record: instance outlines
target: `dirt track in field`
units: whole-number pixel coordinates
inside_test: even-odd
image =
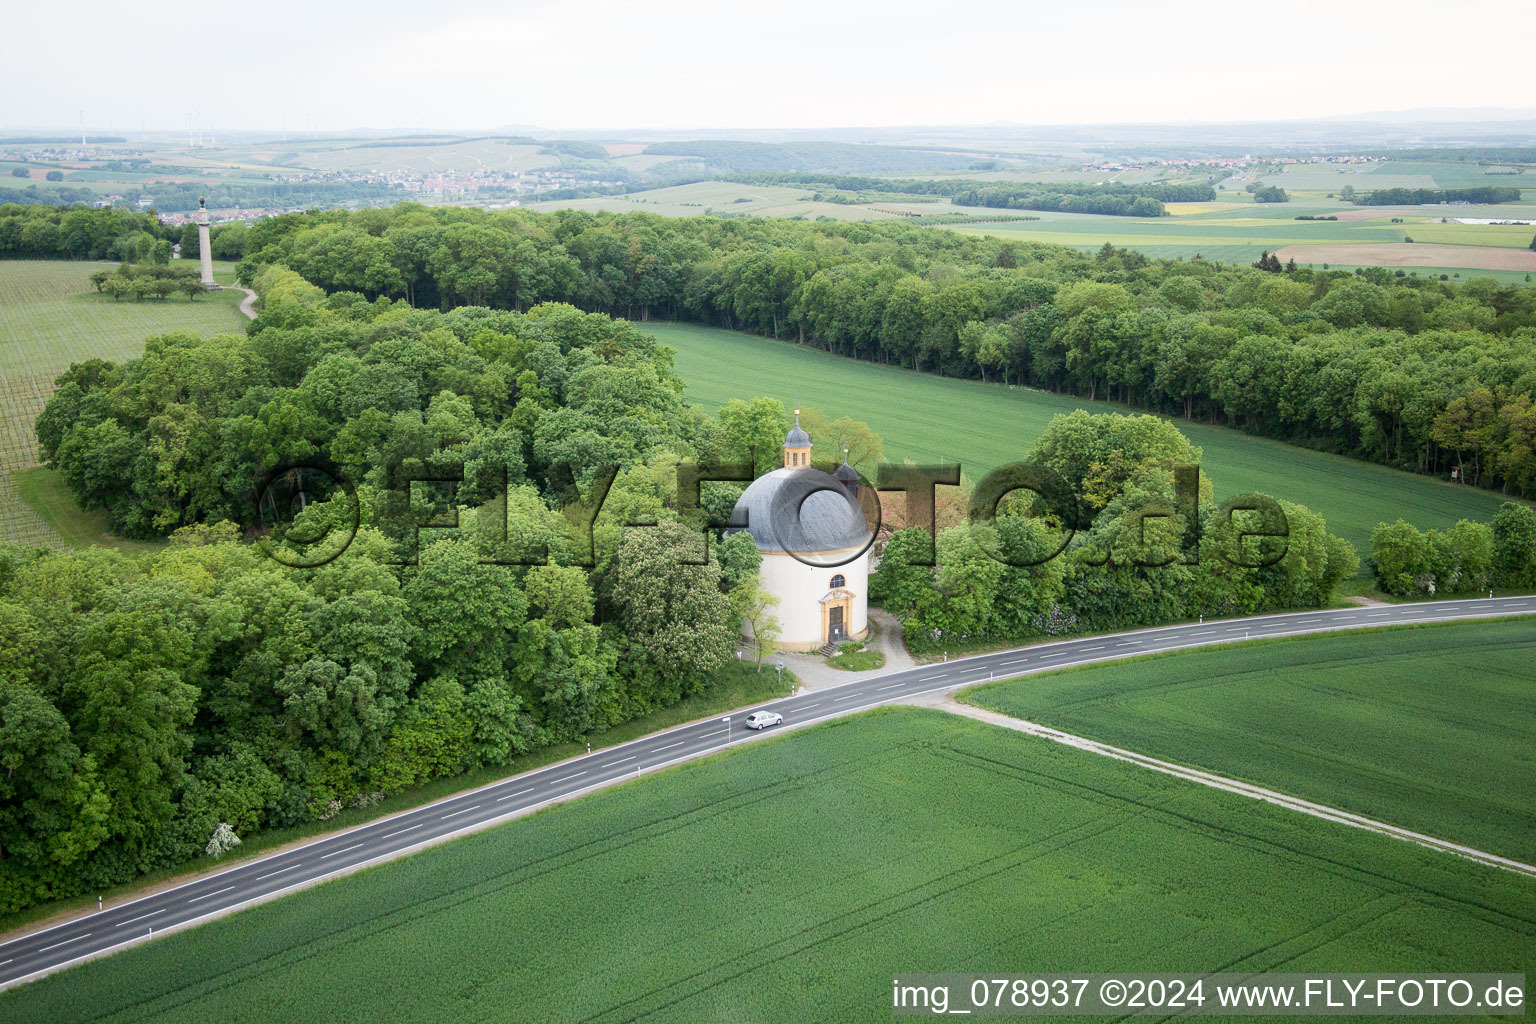
[[[1413,243],[1362,243],[1358,244],[1308,244],[1285,246],[1275,253],[1282,262],[1293,258],[1299,264],[1372,265],[1398,267],[1450,267],[1518,271],[1536,271],[1536,252],[1524,249],[1501,247]]]

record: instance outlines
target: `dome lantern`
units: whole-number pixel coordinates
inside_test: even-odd
[[[809,468],[812,443],[808,433],[801,428],[799,421],[800,409],[795,409],[795,426],[788,432],[783,446],[784,452],[783,467],[787,469]]]

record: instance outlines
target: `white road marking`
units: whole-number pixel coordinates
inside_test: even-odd
[[[127,921],[121,922],[113,927],[120,927],[151,917],[156,916],[165,912],[165,907],[147,914],[136,917]]]
[[[1099,645],[1097,646],[1084,648],[1083,651],[1085,653],[1105,649],[1106,645]]]
[[[925,682],[933,680],[946,678],[947,672],[927,677],[922,677],[918,680],[921,682]]]
[[[1189,634],[1192,637],[1212,635],[1218,631],[1214,630],[1206,630],[1208,631],[1197,632]]]
[[[1119,642],[1116,646],[1129,646],[1138,645],[1142,642],[1138,640],[1134,640],[1130,641]]]
[[[349,851],[355,849],[364,845],[364,843],[360,842],[350,846],[322,855],[321,859],[328,859],[335,856]]]
[[[422,824],[417,824],[392,832],[380,837],[382,839],[386,839],[423,827]]]
[[[834,703],[840,702],[852,699],[856,699],[868,695],[861,693],[856,693],[834,699]]]
[[[226,892],[230,891],[236,887],[234,886],[230,886],[222,889],[189,899],[186,902],[190,903],[195,902]]]
[[[585,775],[588,772],[584,770],[562,778],[551,781],[551,784],[556,784]]]
[[[56,943],[52,945],[40,948],[37,952],[44,952],[79,940],[88,937],[92,933],[84,933],[84,934]]]
[[[303,866],[300,864],[293,864],[288,867],[263,875],[257,877],[257,880],[262,880],[297,868]]]
[[[682,745],[687,741],[679,741],[665,746],[654,748],[654,752],[657,752],[673,748]]]
[[[502,802],[533,791],[533,787],[528,787],[498,798],[496,802]]]
[[[1027,663],[1030,659],[1026,658],[1027,659],[1020,659],[1008,662],[1000,663],[999,667],[1009,667],[1015,665]]]
[[[907,684],[902,683],[894,683],[882,687],[878,687],[876,691],[881,691],[898,688]]]
[[[440,816],[440,820],[445,820],[468,812],[478,808],[478,807],[482,805],[476,804],[451,813]]]
[[[625,763],[625,762],[635,760],[635,756],[631,756],[629,757],[610,762],[602,767],[611,767],[615,765]]]
[[[807,710],[819,706],[821,702],[818,702],[806,705],[797,710]]]

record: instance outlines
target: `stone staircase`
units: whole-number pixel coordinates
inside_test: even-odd
[[[837,654],[839,648],[834,644],[829,642],[817,649],[817,653],[830,657]]]

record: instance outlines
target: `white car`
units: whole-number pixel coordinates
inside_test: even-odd
[[[760,730],[772,726],[781,724],[783,720],[782,715],[771,711],[761,711],[750,714],[746,719],[745,725],[749,729]]]

